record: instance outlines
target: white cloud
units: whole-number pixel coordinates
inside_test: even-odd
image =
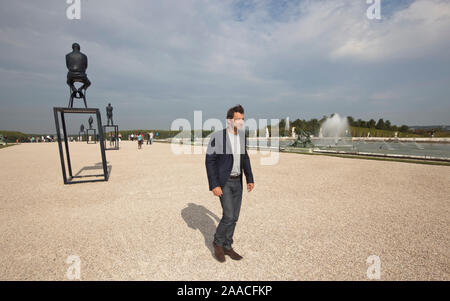
[[[255,115],[270,117],[314,118],[332,112],[358,117],[373,114],[382,118],[384,113],[401,112],[401,108],[410,105],[416,110],[431,104],[441,107],[449,90],[446,79],[450,79],[450,1],[428,0],[417,0],[409,6],[385,15],[381,22],[366,19],[366,1],[336,0],[289,2],[287,7],[274,14],[276,1],[255,0],[238,19],[239,1],[176,0],[152,1],[99,1],[82,1],[82,20],[70,21],[65,18],[65,3],[52,1],[17,1],[0,4],[0,104],[4,107],[17,105],[10,99],[17,97],[16,103],[26,100],[30,92],[45,101],[46,106],[65,103],[66,94],[64,55],[69,52],[71,43],[77,41],[89,58],[88,74],[93,84],[88,96],[100,106],[104,98],[119,105],[125,102],[120,112],[131,123],[126,127],[169,126],[171,121],[159,119],[156,125],[139,124],[140,116],[148,116],[147,111],[157,110],[174,119],[201,108],[206,114],[222,116],[222,112],[230,105],[241,102]],[[450,122],[441,116],[430,114],[429,122]],[[388,110],[380,103],[394,96],[396,100]],[[408,123],[408,117],[398,113],[393,122]],[[17,82],[21,78],[24,91],[17,91]],[[0,112],[0,128],[4,127],[3,120]],[[46,124],[51,128],[51,113]]]
[[[414,59],[448,53],[450,44],[447,36],[450,31],[450,3],[447,1],[433,0],[418,0],[407,8],[396,13],[392,17],[372,26],[367,25],[368,21],[360,25],[364,30],[350,32],[348,36],[343,39],[343,43],[332,52],[332,56],[337,57],[343,57],[358,58],[373,61],[377,61],[397,59]],[[357,21],[353,26],[358,26]]]

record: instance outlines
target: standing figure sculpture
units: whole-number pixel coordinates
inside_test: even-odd
[[[106,108],[107,116],[107,123],[108,127],[110,125],[110,121],[111,121],[111,125],[114,125],[113,120],[113,106],[112,108],[111,104],[110,102]]]
[[[87,89],[91,84],[86,74],[86,70],[88,66],[88,60],[86,55],[80,52],[80,45],[75,42],[72,46],[73,51],[66,55],[66,65],[68,70],[67,79],[67,83],[70,88],[70,95],[69,108],[73,108],[73,98],[83,99],[86,109],[87,105],[85,94]],[[80,82],[84,85],[77,89],[74,85],[75,82]]]
[[[89,129],[92,129],[93,119],[91,115],[88,120],[89,124]]]

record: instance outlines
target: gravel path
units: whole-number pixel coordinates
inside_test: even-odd
[[[203,154],[174,155],[169,144],[157,143],[138,151],[136,143],[122,141],[120,150],[106,152],[111,171],[110,181],[63,186],[57,144],[23,144],[0,150],[0,280],[67,280],[66,272],[70,265],[66,261],[69,255],[80,256],[81,280],[367,280],[368,256],[375,255],[381,259],[381,280],[450,280],[450,167],[309,155],[280,153],[278,165],[260,165],[263,153],[250,154],[256,184],[254,192],[244,191],[241,213],[236,229],[234,249],[245,257],[237,263],[228,258],[222,265],[213,258],[211,245],[215,229],[221,214],[220,202],[208,190]],[[83,169],[81,174],[98,173],[99,146],[82,143],[70,143],[74,173],[89,165],[95,169]]]

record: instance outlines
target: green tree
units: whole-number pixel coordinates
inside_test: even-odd
[[[381,117],[377,123],[375,127],[377,128],[375,129],[379,129],[381,130],[385,129],[385,124],[383,119]]]
[[[355,121],[353,117],[352,116],[348,116],[347,119],[350,126],[354,126],[355,125]]]
[[[279,123],[279,136],[282,137],[286,136],[286,121],[285,119],[281,119]]]
[[[406,125],[402,125],[401,127],[400,125],[399,131],[402,132],[407,132],[409,129],[410,128]]]
[[[386,120],[385,123],[385,129],[388,130],[392,130],[391,122],[388,120]]]

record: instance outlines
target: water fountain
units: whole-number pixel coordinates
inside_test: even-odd
[[[358,137],[352,138],[349,124],[347,118],[334,114],[333,116],[326,119],[321,126],[316,137],[305,131],[300,130],[296,142],[285,141],[281,149],[288,151],[301,152],[306,151],[320,153],[332,153],[353,155],[415,159],[424,160],[445,161],[450,162],[450,139],[442,138],[438,141],[434,138],[417,138],[399,137],[399,133],[395,132],[393,137],[371,137],[369,130],[367,137]]]
[[[353,147],[350,134],[350,127],[348,121],[346,117],[342,117],[338,114],[334,114],[333,116],[326,119],[326,120],[322,125],[319,131],[318,138],[313,138],[313,144],[318,147]]]

